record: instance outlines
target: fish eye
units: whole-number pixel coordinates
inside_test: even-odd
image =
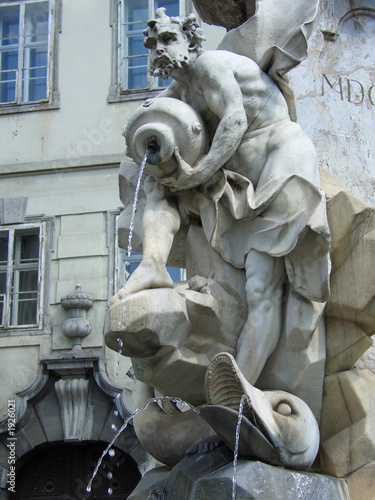
[[[276,412],[282,415],[287,416],[291,415],[293,413],[290,405],[284,401],[282,401],[278,403],[274,410]]]

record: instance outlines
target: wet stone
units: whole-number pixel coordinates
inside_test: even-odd
[[[237,468],[236,485],[236,500],[254,499],[259,500],[349,500],[350,496],[345,482],[332,477],[313,473],[295,471],[273,466],[258,462],[239,460]],[[217,471],[196,481],[194,500],[208,500],[220,498],[231,498],[233,470],[233,465],[229,464]]]
[[[131,500],[141,500],[149,498],[152,491],[154,495],[150,498],[161,500],[205,500],[232,499],[233,453],[225,445],[209,453],[188,456],[173,468],[169,474],[167,468],[157,469],[150,471],[145,475],[129,498]],[[256,461],[238,460],[236,483],[236,500],[350,500],[348,487],[345,481],[333,477],[315,473],[298,471],[273,466]]]
[[[142,478],[140,482],[128,498],[128,500],[144,500],[150,498],[154,499],[162,498],[163,492],[165,491],[165,487],[166,481],[169,476],[170,468],[168,467],[160,467],[151,470],[145,473]]]
[[[227,446],[223,446],[213,451],[205,454],[197,454],[188,456],[175,466],[171,471],[170,477],[167,484],[167,500],[176,499],[186,500],[195,498],[195,489],[196,485],[201,478],[207,477],[215,471],[228,464],[231,469],[233,475],[233,452]],[[231,484],[228,490],[228,495],[216,495],[215,500],[219,498],[231,498]],[[208,500],[211,496],[205,497]]]

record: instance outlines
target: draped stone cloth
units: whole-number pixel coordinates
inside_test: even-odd
[[[262,174],[256,186],[252,182],[251,172],[245,172],[253,160],[246,158],[246,144],[248,140],[245,136],[239,150],[245,144],[245,154],[236,154],[234,159],[217,172],[209,182],[197,194],[202,225],[207,238],[213,248],[228,262],[243,269],[247,253],[252,249],[277,257],[284,257],[288,279],[295,291],[310,300],[324,302],[329,294],[329,281],[330,265],[329,252],[330,236],[326,213],[325,195],[320,189],[317,167],[311,162],[310,147],[303,138],[301,145],[285,136],[284,144],[280,144],[280,154],[265,162]],[[319,0],[262,0],[234,1],[237,16],[234,24],[229,25],[225,2],[194,0],[195,7],[207,23],[225,26],[228,30],[218,48],[248,57],[257,63],[276,83],[285,97],[291,119],[296,122],[296,112],[293,94],[285,75],[307,57],[307,40],[311,33],[314,20],[319,8]],[[306,145],[306,162],[300,155]],[[285,168],[285,160],[289,162],[294,153],[296,158]],[[267,159],[267,148],[264,142],[263,155]],[[259,145],[253,140],[254,150]],[[268,134],[260,132],[266,139]]]
[[[330,269],[329,250],[330,235],[326,215],[326,206],[324,193],[307,179],[296,174],[280,177],[258,185],[255,190],[251,181],[243,175],[226,169],[221,169],[215,176],[215,181],[197,194],[202,224],[207,239],[215,250],[228,262],[239,268],[244,268],[246,257],[251,248],[275,257],[284,257],[288,279],[296,291],[307,299],[322,302],[327,299],[329,292],[329,273]]]

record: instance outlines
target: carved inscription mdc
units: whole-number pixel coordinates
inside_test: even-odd
[[[340,76],[332,77],[322,73],[322,96],[326,95],[329,92],[335,92],[339,94],[342,101],[346,101],[358,105],[362,104],[367,98],[373,107],[375,107],[375,84],[368,87],[355,79]]]

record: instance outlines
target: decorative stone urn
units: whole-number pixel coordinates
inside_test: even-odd
[[[75,292],[62,297],[61,302],[62,307],[67,310],[68,318],[64,322],[62,327],[65,335],[70,338],[73,338],[73,345],[72,350],[80,350],[82,338],[86,337],[90,333],[91,329],[90,322],[86,319],[87,311],[93,306],[93,300],[91,296],[81,291],[81,284],[77,283]]]

